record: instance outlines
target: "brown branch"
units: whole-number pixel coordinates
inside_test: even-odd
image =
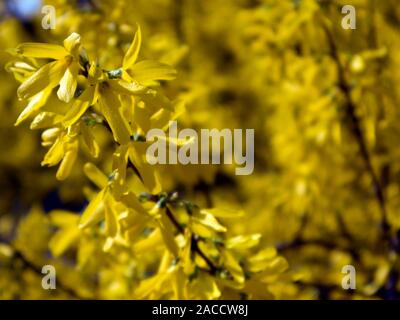
[[[192,250],[196,252],[207,264],[210,269],[210,273],[214,275],[218,272],[219,268],[216,266],[214,264],[205,254],[200,248],[198,244],[198,238],[192,235],[191,240],[191,242]],[[168,207],[166,207],[166,214],[167,216],[181,234],[184,234],[184,229],[179,223],[173,215],[171,211],[170,211]]]
[[[210,270],[208,271],[214,276],[219,270],[219,269],[206,255],[200,248],[198,244],[199,239],[195,236],[191,236],[191,242],[192,250],[196,252],[207,264]],[[166,214],[169,219],[173,224],[179,232],[179,233],[184,234],[184,230],[177,220],[175,218],[172,213],[166,205]],[[141,181],[143,182],[143,178],[141,176],[139,171],[134,164],[130,161],[128,161],[127,167],[132,169]],[[155,202],[160,201],[161,197],[157,195],[150,195],[150,200]],[[109,125],[106,121],[103,121],[102,124],[104,127],[112,133],[111,127]],[[115,143],[119,146],[118,142]],[[208,202],[212,201],[210,199]]]
[[[381,226],[384,240],[387,240],[390,227],[387,218],[386,206],[385,201],[384,192],[380,182],[373,168],[370,154],[368,150],[366,140],[361,128],[361,122],[356,113],[356,106],[351,97],[351,87],[346,80],[345,71],[340,61],[339,52],[332,34],[328,26],[323,21],[322,26],[328,42],[331,58],[335,61],[338,75],[338,86],[342,92],[346,100],[345,107],[346,116],[350,121],[350,129],[357,142],[361,156],[363,160],[367,171],[371,178],[373,186],[375,197],[379,205],[381,213]]]

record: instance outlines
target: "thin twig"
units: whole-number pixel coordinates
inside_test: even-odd
[[[198,240],[195,236],[191,236],[191,244],[193,251],[194,251],[206,262],[210,269],[210,273],[212,274],[216,274],[218,270],[218,267],[214,265],[214,264],[205,254],[200,248],[198,244]],[[184,230],[183,228],[176,219],[171,212],[167,206],[166,208],[166,214],[167,216],[171,221],[177,229],[179,233],[184,234]]]
[[[381,214],[381,226],[384,239],[388,239],[388,234],[390,230],[390,226],[388,222],[383,188],[373,168],[370,154],[368,150],[365,138],[361,128],[361,122],[356,113],[356,106],[351,97],[351,87],[346,80],[345,71],[340,61],[339,52],[329,27],[325,23],[321,23],[328,42],[331,57],[335,61],[338,74],[338,86],[342,92],[346,100],[345,107],[345,111],[347,116],[350,121],[351,131],[357,142],[361,156],[364,162],[366,169],[370,176],[372,181],[375,196],[380,208]]]

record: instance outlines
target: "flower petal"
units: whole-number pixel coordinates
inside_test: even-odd
[[[63,116],[59,114],[52,112],[44,111],[46,112],[40,112],[33,120],[30,126],[30,129],[34,130],[35,129],[41,129],[49,127],[53,127],[57,125],[57,124],[61,122]]]
[[[108,183],[108,179],[106,175],[95,166],[94,164],[90,163],[86,163],[83,168],[86,175],[96,186],[100,188],[104,188],[106,187]]]
[[[52,88],[48,88],[40,92],[31,99],[28,104],[19,116],[15,123],[15,126],[19,125],[20,123],[26,119],[45,105],[47,101],[47,99],[51,93],[52,92]]]
[[[127,69],[133,65],[136,61],[140,50],[141,42],[141,30],[139,26],[138,27],[136,32],[132,43],[125,55],[123,61],[123,69]]]
[[[66,228],[59,231],[53,236],[49,242],[49,248],[51,252],[54,257],[58,257],[60,256],[78,240],[80,235],[80,231],[78,228],[74,227],[68,227],[70,228]]]
[[[219,223],[219,222],[213,215],[208,213],[204,213],[203,211],[198,211],[193,217],[193,221],[197,222],[203,225],[211,228],[218,232],[225,232],[227,231],[226,227],[225,227]]]
[[[81,38],[79,34],[74,32],[72,34],[65,39],[63,43],[66,50],[72,54],[72,55],[76,55],[81,43]]]
[[[21,83],[23,82],[37,70],[36,68],[29,64],[25,62],[19,61],[13,61],[6,64],[5,68],[7,72],[13,73],[15,79]]]
[[[150,84],[154,81],[159,80],[172,80],[176,78],[176,70],[172,67],[166,64],[161,63],[156,61],[148,60],[144,60],[139,62],[134,65],[129,69],[129,73],[134,79],[136,81],[144,85]]]
[[[46,154],[41,164],[42,166],[47,165],[49,166],[53,166],[59,163],[62,159],[64,155],[64,152],[62,138],[59,137],[51,147],[47,153]]]
[[[129,83],[129,82],[122,80],[113,80],[108,82],[113,90],[123,94],[133,95],[136,94],[141,94],[146,92],[147,88],[138,84],[139,83],[133,82]]]
[[[84,91],[84,93],[75,100],[71,107],[66,114],[63,120],[63,124],[65,128],[70,126],[79,120],[83,114],[84,114],[88,107],[92,104],[95,91],[95,87],[90,87]]]
[[[168,219],[165,214],[162,214],[160,218],[156,220],[158,222],[158,226],[160,230],[166,246],[167,248],[175,257],[178,256],[178,247],[174,237],[173,228],[174,228],[172,224]]]
[[[140,142],[131,142],[131,148],[129,148],[129,158],[132,163],[139,173],[142,181],[144,185],[151,193],[156,194],[160,192],[162,188],[160,179],[158,171],[144,159],[146,154],[147,144]]]
[[[127,144],[130,140],[130,135],[128,127],[125,120],[121,115],[119,108],[120,103],[118,99],[112,92],[109,88],[104,88],[99,99],[100,110],[110,126],[115,140],[121,144]]]
[[[19,98],[24,99],[28,99],[39,93],[41,91],[45,89],[46,87],[53,88],[57,86],[64,74],[67,67],[65,59],[64,60],[56,61],[46,64],[31,76],[24,82],[20,86],[17,91]]]
[[[34,58],[43,58],[47,59],[48,58],[58,60],[62,59],[69,54],[64,47],[57,45],[53,44],[37,43],[33,43],[27,42],[29,43],[23,43],[17,46],[15,50],[16,53],[21,55],[25,57]]]
[[[103,189],[94,197],[86,208],[81,217],[79,224],[79,228],[82,229],[88,227],[97,223],[104,219],[104,199],[106,191],[106,189]]]
[[[112,199],[110,196],[106,196],[104,200],[105,217],[106,227],[106,235],[110,237],[115,237],[117,234],[118,230],[118,226],[117,215],[115,211],[112,201]]]
[[[88,148],[89,151],[93,157],[97,158],[100,152],[100,148],[96,141],[92,132],[88,126],[87,124],[81,123],[81,132],[85,143]]]
[[[223,218],[239,218],[244,216],[244,211],[242,210],[236,210],[225,208],[210,208],[206,209],[201,209],[201,213],[206,215],[208,214],[212,215],[216,217]]]
[[[64,74],[60,82],[60,87],[58,91],[57,92],[59,99],[67,103],[74,97],[75,91],[77,87],[77,85],[78,65],[74,62],[69,65]]]
[[[74,141],[68,148],[66,151],[61,163],[58,169],[56,174],[56,178],[59,180],[65,180],[70,174],[77,157],[78,151],[78,142]]]

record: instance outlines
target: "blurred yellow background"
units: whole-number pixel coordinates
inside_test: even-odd
[[[225,207],[246,212],[243,219],[224,221],[230,235],[261,234],[260,246],[273,247],[288,260],[289,267],[285,279],[271,284],[274,299],[395,299],[400,297],[399,265],[400,239],[400,95],[400,8],[397,0],[165,0],[19,1],[8,0],[1,3],[0,87],[0,241],[0,299],[59,298],[55,293],[43,291],[38,283],[40,277],[6,244],[13,243],[31,261],[54,261],[71,291],[87,297],[106,298],[132,298],[132,279],[146,278],[136,260],[110,261],[103,255],[76,269],[74,265],[82,252],[75,248],[66,253],[66,257],[53,259],[48,250],[48,242],[55,229],[48,220],[48,212],[57,209],[80,213],[88,203],[83,189],[90,185],[83,172],[83,164],[90,161],[105,170],[109,169],[113,150],[105,132],[99,129],[101,157],[94,159],[86,149],[80,152],[69,178],[61,182],[55,178],[57,168],[40,167],[46,151],[41,145],[41,130],[29,130],[29,123],[14,127],[15,121],[27,103],[18,100],[16,92],[19,84],[6,69],[12,57],[6,50],[24,42],[60,43],[72,32],[79,32],[89,57],[109,69],[117,67],[121,62],[138,23],[142,28],[143,42],[140,55],[172,65],[178,72],[177,79],[161,85],[168,98],[184,100],[186,111],[178,119],[180,128],[255,128],[255,172],[249,176],[236,176],[234,165],[175,165],[161,169],[164,190],[180,192],[203,207]],[[357,272],[357,290],[342,289],[342,266],[353,264]],[[47,30],[42,28],[42,5],[53,5],[56,10],[56,28]],[[356,30],[342,29],[343,5],[353,5],[356,10]],[[103,247],[98,238],[98,249],[93,242],[93,256]],[[70,297],[67,292],[60,297]]]

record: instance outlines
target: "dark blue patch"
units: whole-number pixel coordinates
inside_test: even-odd
[[[87,201],[71,202],[63,202],[60,197],[59,194],[58,190],[54,190],[48,194],[47,195],[43,200],[43,208],[46,213],[52,210],[58,209],[76,212],[81,212],[86,207],[88,203]]]

